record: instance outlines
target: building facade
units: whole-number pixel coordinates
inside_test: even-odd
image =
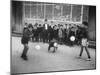
[[[35,23],[39,23],[43,24],[45,19],[47,19],[49,24],[52,25],[60,23],[63,24],[69,23],[80,24],[84,21],[88,22],[89,20],[89,6],[85,5],[81,5],[69,4],[53,3],[36,2],[24,1],[12,1],[11,6],[12,4],[11,10],[12,8],[11,13],[11,23],[12,31],[15,32],[22,33],[22,29],[23,29],[25,23],[31,23],[33,26]],[[90,24],[89,26],[91,27]],[[94,35],[93,36],[94,38]]]

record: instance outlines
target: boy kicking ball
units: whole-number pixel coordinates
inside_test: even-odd
[[[50,50],[52,46],[54,48],[53,53],[55,53],[58,47],[57,41],[54,39],[52,40],[51,40],[50,44],[49,42],[48,53]]]
[[[87,30],[87,26],[84,25],[86,24],[82,24],[86,27],[83,29],[83,35],[81,39],[81,50],[79,56],[79,58],[81,58],[83,51],[83,49],[85,49],[88,56],[87,62],[88,61],[92,60],[91,59],[90,54],[88,50],[88,46],[89,42],[88,44],[88,39],[87,32],[88,34]]]

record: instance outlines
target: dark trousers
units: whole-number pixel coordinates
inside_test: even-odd
[[[63,38],[58,38],[59,43],[62,44],[63,42]]]
[[[81,46],[81,48],[80,55],[78,56],[82,56],[83,51],[84,47],[88,56],[88,58],[92,58],[90,56],[90,54],[86,46]]]
[[[39,36],[39,42],[43,41],[42,40],[42,33],[39,33],[38,38]]]
[[[48,38],[49,42],[53,39],[53,35],[49,33]]]
[[[32,37],[32,40],[36,42],[37,42],[39,37],[37,36],[39,35],[36,35]]]
[[[22,53],[22,57],[26,57],[27,55],[28,48],[28,44],[24,44],[24,48]]]
[[[48,42],[48,33],[46,29],[43,33],[43,41],[44,43]]]

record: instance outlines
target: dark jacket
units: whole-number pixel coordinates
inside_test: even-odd
[[[29,43],[28,42],[30,39],[30,35],[32,35],[32,32],[29,31],[27,27],[26,29],[23,30],[23,35],[21,41],[22,45],[23,44]]]
[[[56,40],[58,37],[58,28],[57,30],[53,30],[53,35]]]

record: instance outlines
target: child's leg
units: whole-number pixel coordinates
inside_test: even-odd
[[[82,45],[81,48],[80,55],[78,56],[82,56],[83,50],[84,47]]]
[[[89,60],[91,58],[90,55],[90,54],[86,46],[85,49],[87,53]]]
[[[24,49],[22,55],[22,57],[27,57],[28,45],[29,44],[24,44]]]
[[[49,44],[48,51],[50,51],[51,46]]]
[[[54,53],[57,49],[57,47],[54,47],[54,51],[53,51]]]
[[[56,49],[55,46],[53,51],[54,53]]]

